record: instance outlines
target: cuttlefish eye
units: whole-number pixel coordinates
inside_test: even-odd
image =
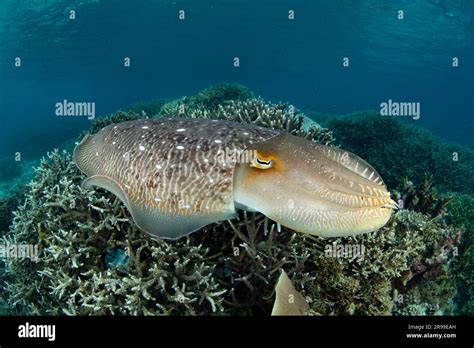
[[[252,167],[254,167],[260,169],[267,169],[271,168],[273,164],[273,160],[272,159],[268,157],[264,157],[257,153],[256,157],[255,155],[250,165]]]

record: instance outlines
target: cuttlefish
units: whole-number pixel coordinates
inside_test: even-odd
[[[85,189],[95,186],[109,190],[124,203],[139,229],[153,236],[166,239],[177,239],[212,223],[234,218],[238,209],[262,213],[279,224],[299,232],[326,237],[353,235],[377,230],[387,223],[396,205],[378,173],[367,162],[355,155],[339,148],[321,145],[288,133],[237,122],[205,119],[164,118],[160,119],[143,119],[108,125],[95,134],[85,136],[74,150],[74,162],[87,177],[83,183]]]

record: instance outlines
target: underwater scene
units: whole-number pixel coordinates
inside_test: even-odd
[[[293,315],[320,316],[413,316],[474,315],[474,0],[422,0],[416,1],[350,0],[0,0],[0,315],[93,316],[97,315],[248,316]]]

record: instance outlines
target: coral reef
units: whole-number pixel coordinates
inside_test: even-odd
[[[145,114],[149,116],[149,117],[153,117],[159,115],[163,106],[170,100],[162,99],[155,99],[150,101],[138,103],[135,103],[123,109],[125,112],[130,113],[141,114],[139,115]]]
[[[451,199],[448,205],[448,221],[453,225],[459,227],[463,226],[469,231],[474,231],[474,197],[471,195],[456,193],[451,193]]]
[[[474,169],[474,152],[464,147],[446,142],[432,135],[427,131],[403,122],[395,118],[383,117],[376,113],[365,112],[330,119],[324,125],[332,131],[340,146],[359,155],[373,165],[384,179],[385,183],[392,188],[398,188],[403,185],[404,178],[411,178],[417,185],[422,173],[431,173],[433,177],[433,184],[441,191],[453,191],[474,194],[474,178],[471,174]],[[457,161],[453,160],[453,153],[457,153]]]
[[[129,112],[121,111],[117,111],[119,112],[102,117],[95,118],[91,123],[91,126],[88,132],[82,131],[79,137],[79,140],[83,138],[88,133],[92,134],[96,133],[104,127],[110,124],[139,119],[146,117],[146,115],[143,111],[139,113],[131,111]]]
[[[15,165],[20,167],[20,171],[18,176],[9,179],[3,182],[0,182],[0,236],[9,229],[13,216],[13,212],[21,203],[24,198],[24,195],[27,189],[26,185],[34,176],[33,168],[40,162],[37,160],[24,160],[16,162],[11,157],[10,162],[16,163]]]
[[[228,84],[224,83],[211,86],[200,92],[196,95],[191,97],[186,96],[169,102],[163,105],[160,111],[160,115],[171,115],[176,116],[184,113],[189,115],[192,111],[201,110],[206,110],[209,112],[213,112],[217,110],[219,106],[231,101],[242,101],[253,98],[255,97],[252,91],[245,86],[238,84]]]
[[[313,123],[306,127],[304,114],[294,107],[286,103],[280,103],[276,104],[264,102],[262,99],[250,99],[243,101],[231,101],[225,104],[221,105],[215,110],[202,109],[192,110],[187,113],[177,116],[196,118],[224,119],[234,121],[254,124],[265,127],[289,132],[294,135],[298,136],[323,144],[327,145],[331,144],[334,140],[330,131],[313,122]]]
[[[304,268],[311,268],[307,262],[311,256],[307,248],[309,243],[306,238],[300,234],[296,234],[282,227],[281,229],[273,222],[262,214],[241,212],[238,219],[209,227],[203,233],[193,234],[189,237],[195,243],[209,245],[211,249],[210,253],[216,256],[208,261],[216,266],[216,275],[223,287],[230,290],[224,294],[225,313],[233,315],[245,315],[270,314],[273,304],[274,286],[280,274],[280,269],[284,268],[291,275],[297,274],[300,280],[305,279],[297,284],[303,289],[310,276]]]
[[[287,273],[297,291],[305,297],[309,305],[304,314],[326,315],[451,314],[453,310],[454,284],[453,269],[459,265],[465,272],[464,282],[472,285],[472,247],[465,251],[459,244],[465,225],[472,223],[472,217],[462,212],[465,196],[439,196],[433,188],[430,177],[415,176],[415,183],[392,176],[398,188],[393,197],[403,201],[404,208],[395,213],[387,225],[378,231],[354,237],[325,239],[296,233],[275,223],[261,214],[241,211],[236,219],[210,225],[193,234],[174,242],[153,241],[137,230],[125,208],[115,196],[101,189],[86,191],[80,187],[83,176],[71,161],[70,153],[53,151],[37,167],[35,179],[28,186],[24,203],[14,212],[13,225],[3,240],[18,243],[40,243],[41,255],[37,263],[26,259],[9,259],[5,260],[3,302],[0,307],[7,307],[10,314],[46,314],[85,315],[108,314],[159,315],[196,315],[211,314],[244,315],[270,314],[275,300],[275,285],[282,270]],[[317,124],[304,128],[305,115],[287,104],[272,104],[256,98],[238,87],[212,87],[196,96],[164,104],[157,118],[169,114],[181,117],[206,117],[256,123],[263,126],[289,131],[293,134],[326,144],[334,143],[333,133]],[[363,258],[331,257],[325,253],[325,247],[335,244],[364,246]],[[146,113],[121,112],[93,120],[90,132],[94,133],[109,123],[145,117]],[[400,165],[375,148],[375,158],[383,159],[382,168]],[[474,307],[464,293],[465,308],[466,313]],[[180,114],[178,108],[183,101],[188,105],[184,114]],[[469,255],[470,259],[456,259],[457,249],[463,255]],[[469,274],[465,265],[471,265]]]
[[[449,222],[456,226],[465,228],[465,232],[459,247],[459,257],[455,259],[453,267],[454,271],[457,275],[456,279],[458,292],[456,298],[456,304],[458,308],[457,312],[462,315],[474,315],[474,197],[471,195],[452,193],[452,198],[448,206],[448,214],[447,218]]]
[[[17,207],[20,203],[26,191],[26,187],[20,186],[13,191],[13,192],[6,196],[0,198],[0,235],[8,230],[13,218],[13,212]]]
[[[445,228],[429,216],[406,210],[399,211],[381,231],[356,237],[337,239],[341,244],[364,244],[366,258],[360,263],[346,258],[329,258],[322,251],[326,245],[335,241],[293,233],[285,228],[280,228],[262,214],[241,212],[238,219],[212,225],[177,242],[169,243],[152,241],[136,230],[126,210],[115,197],[105,192],[83,191],[80,186],[82,176],[71,162],[69,154],[55,151],[41,163],[36,179],[31,183],[25,202],[15,214],[13,228],[5,240],[27,243],[41,243],[42,255],[38,264],[28,260],[7,260],[7,278],[4,292],[13,313],[32,314],[208,314],[224,311],[228,314],[257,314],[270,313],[273,301],[275,283],[282,268],[291,275],[297,289],[309,299],[311,314],[332,315],[342,314],[387,315],[392,309],[394,296],[392,284],[423,262],[428,265],[444,266],[438,250],[446,250],[441,231],[450,236],[455,234],[451,228]],[[128,250],[130,260],[125,269],[107,267],[105,259],[110,248]]]
[[[153,110],[149,112],[146,104],[140,104],[136,107],[132,107],[132,111],[122,111],[102,117],[95,118],[92,122],[89,130],[80,134],[79,141],[88,133],[93,134],[109,124],[144,118],[175,117],[205,118],[225,120],[255,124],[264,127],[287,131],[293,134],[328,146],[334,142],[332,132],[322,127],[317,122],[312,122],[299,110],[287,103],[274,104],[254,97],[253,93],[246,87],[236,84],[221,84],[209,88],[192,97],[185,97],[168,102],[162,105],[159,112],[155,111],[156,101],[152,101]]]
[[[421,182],[417,185],[405,178],[402,185],[402,193],[394,189],[393,195],[400,207],[430,215],[433,217],[442,216],[446,214],[447,205],[448,205],[451,199],[451,195],[445,195],[439,196],[436,190],[433,186],[432,176],[425,173],[420,178]]]
[[[7,239],[33,243],[38,240],[44,247],[40,265],[31,264],[28,260],[8,260],[6,293],[12,308],[18,313],[48,314],[139,313],[156,314],[171,313],[175,314],[210,313],[221,310],[225,302],[227,308],[226,313],[240,314],[257,312],[266,313],[272,301],[273,284],[281,267],[294,261],[295,265],[303,264],[308,254],[297,240],[303,237],[289,233],[279,233],[275,247],[271,245],[276,226],[261,214],[242,215],[240,220],[214,225],[190,236],[186,242],[160,243],[149,240],[137,232],[126,211],[111,194],[96,195],[94,191],[87,193],[80,188],[81,175],[70,161],[69,155],[53,152],[48,160],[43,161],[27,195],[25,204],[15,214],[14,224]],[[290,112],[286,104],[274,105],[255,98],[245,102],[230,102],[225,107],[219,106],[215,117],[255,123],[279,129],[286,129],[295,134],[328,143],[332,140],[330,133],[314,124],[308,132],[302,129],[304,117],[298,112]],[[136,269],[140,276],[132,272],[124,275],[123,267],[108,267],[105,259],[110,249],[127,249],[134,255],[133,245],[140,250],[140,262],[132,257],[127,266],[129,271]],[[106,125],[146,116],[131,112],[120,112],[116,114],[94,119],[90,132],[96,132]],[[191,105],[212,105],[203,95],[219,95],[222,101],[227,96],[239,95],[246,98],[252,95],[243,91],[237,92],[226,86],[221,94],[215,87],[198,95]],[[160,269],[175,281],[166,288],[166,279],[160,280],[161,290],[150,279],[160,279],[156,272]],[[178,271],[188,281],[181,284],[174,268],[185,259],[189,269]],[[184,297],[183,309],[175,304],[179,289]],[[127,301],[124,294],[135,297],[135,305],[119,306]],[[209,305],[198,310],[190,304],[202,305],[203,299],[196,296],[205,296]],[[157,261],[158,255],[172,255],[177,259],[172,262],[162,257]],[[259,232],[259,250],[254,250],[258,228]],[[33,292],[27,279],[36,279]],[[200,282],[192,283],[193,275],[199,275]],[[70,299],[65,309],[61,302],[65,298]],[[298,271],[301,266],[291,267],[290,272]],[[91,309],[91,302],[96,303],[96,309]],[[199,264],[199,257],[207,262]],[[152,272],[147,265],[155,265]],[[207,258],[207,254],[220,256]],[[37,296],[43,300],[33,301]],[[57,270],[58,263],[64,266]],[[235,255],[237,249],[241,254]]]
[[[430,218],[431,223],[436,225],[436,230],[424,242],[425,250],[413,259],[410,269],[404,272],[395,282],[396,297],[394,314],[401,315],[431,315],[454,314],[455,308],[453,300],[456,294],[455,284],[456,280],[455,272],[452,264],[459,254],[458,248],[465,228],[447,224],[445,219],[451,196],[441,195],[440,197],[432,186],[431,176],[423,175],[418,186],[405,179],[402,194],[396,191],[395,195],[401,197],[401,205],[413,211],[419,212]]]
[[[464,315],[474,315],[474,233],[472,230],[468,230],[464,235],[461,245],[459,247],[459,257],[454,260],[453,271],[457,275],[456,279],[457,285],[457,295],[455,299],[457,307],[457,314]]]
[[[400,210],[393,217],[386,226],[379,231],[364,235],[349,238],[339,239],[338,244],[362,245],[366,248],[362,262],[352,261],[342,258],[329,258],[321,254],[316,260],[318,272],[308,295],[314,300],[310,307],[318,313],[327,315],[338,314],[384,315],[391,314],[394,301],[400,298],[396,295],[405,289],[397,290],[397,286],[411,269],[419,260],[432,255],[432,240],[437,240],[442,229],[440,225],[425,215],[407,210]],[[458,232],[448,229],[449,234],[454,234]]]
[[[115,197],[105,192],[85,191],[80,187],[82,176],[71,160],[71,156],[66,152],[53,151],[42,161],[34,181],[30,183],[25,202],[15,213],[11,232],[4,238],[4,242],[40,244],[42,255],[37,263],[27,259],[6,259],[6,275],[4,293],[8,300],[11,313],[20,314],[78,314],[82,315],[103,314],[204,314],[222,311],[221,296],[225,291],[217,282],[213,274],[213,266],[203,262],[208,252],[204,246],[192,244],[187,240],[170,243],[151,241],[135,228],[125,210]],[[104,259],[110,247],[128,250],[130,261],[126,272],[119,269],[107,269]]]

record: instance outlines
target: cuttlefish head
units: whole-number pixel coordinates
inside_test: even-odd
[[[251,145],[246,151],[251,154],[249,163],[237,163],[234,175],[234,200],[237,207],[260,212],[284,226],[300,232],[326,237],[349,236],[374,231],[385,225],[390,218],[392,210],[397,207],[377,172],[364,160],[353,154],[335,147],[324,146],[286,133],[281,134],[264,142]]]

